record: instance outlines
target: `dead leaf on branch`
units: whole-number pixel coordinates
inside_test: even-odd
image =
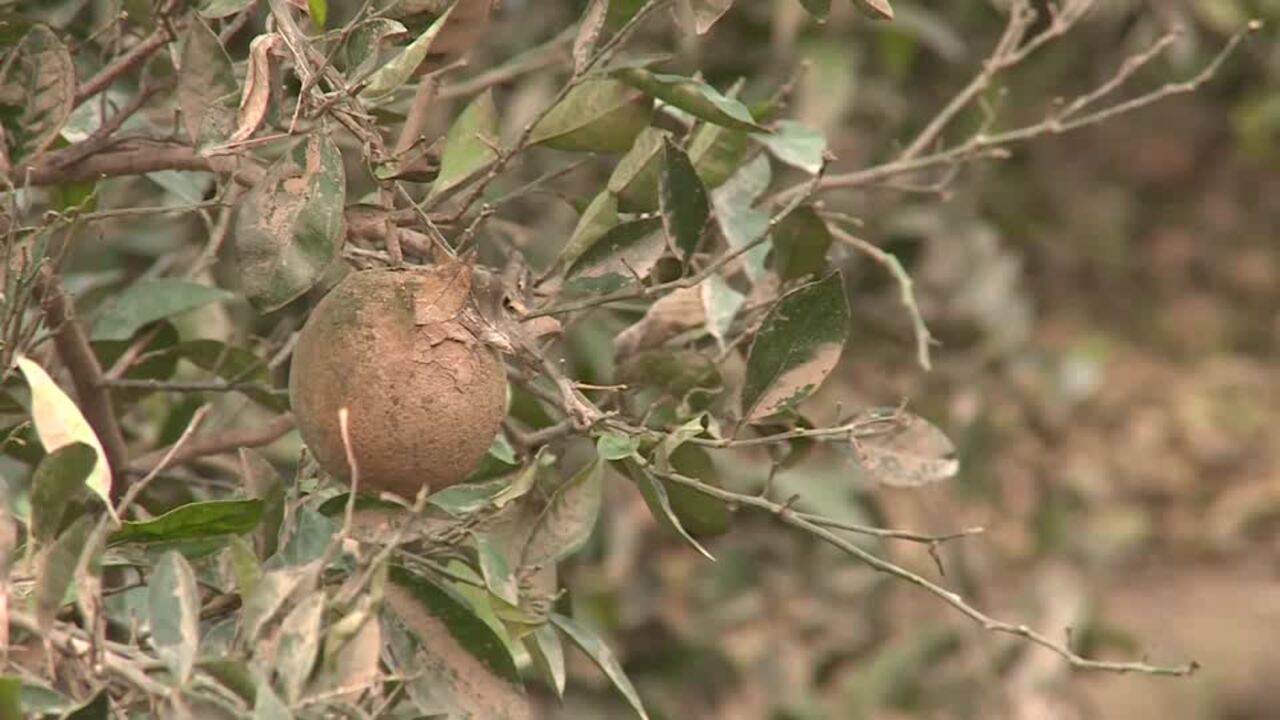
[[[860,465],[871,479],[880,484],[892,487],[918,487],[955,477],[959,469],[959,462],[955,455],[955,447],[951,440],[936,426],[927,420],[908,412],[897,412],[884,418],[884,429],[861,437],[851,437],[851,443]]]
[[[250,53],[243,90],[239,106],[236,131],[228,138],[227,145],[239,143],[249,138],[260,127],[266,116],[270,99],[271,73],[271,58],[283,56],[283,36],[277,33],[273,33],[255,37],[251,44]]]
[[[661,298],[650,307],[643,318],[620,333],[615,340],[615,354],[620,357],[627,357],[641,350],[655,347],[683,332],[703,325],[706,319],[700,288],[681,288]]]

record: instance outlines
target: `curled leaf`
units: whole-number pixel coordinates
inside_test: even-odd
[[[725,127],[758,132],[769,132],[768,129],[757,124],[747,107],[737,100],[727,97],[705,82],[682,76],[656,73],[640,68],[623,68],[614,72],[615,77],[628,84],[702,119]]]

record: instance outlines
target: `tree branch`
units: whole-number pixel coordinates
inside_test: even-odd
[[[244,447],[260,447],[271,443],[283,436],[295,426],[293,414],[284,414],[261,426],[248,428],[232,428],[221,432],[202,435],[189,440],[170,457],[167,464],[171,466],[186,463],[203,457],[232,451]],[[151,452],[138,458],[129,465],[129,470],[135,472],[149,472],[159,465],[165,458],[171,448]]]

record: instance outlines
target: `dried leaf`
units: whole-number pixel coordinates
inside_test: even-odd
[[[109,503],[112,480],[112,472],[99,439],[76,405],[49,376],[44,369],[28,358],[19,356],[16,362],[31,388],[33,420],[42,445],[48,453],[73,443],[83,443],[93,448],[97,456],[97,461],[86,482],[87,486]]]
[[[284,694],[284,699],[292,705],[297,703],[313,670],[320,646],[326,597],[322,591],[306,595],[283,619],[275,649],[273,666]]]
[[[894,12],[888,0],[854,0],[854,4],[865,14],[877,20],[892,20],[894,17]]]
[[[151,637],[159,655],[166,663],[180,685],[185,685],[190,679],[198,650],[200,601],[193,569],[178,551],[170,550],[163,555],[153,571],[148,584],[148,602]]]
[[[40,155],[57,139],[74,106],[76,83],[75,67],[69,50],[48,26],[37,24],[32,26],[15,49],[9,54],[0,70],[0,118],[9,149],[9,159],[15,165]]]
[[[252,305],[261,313],[271,312],[289,303],[317,283],[337,252],[342,235],[346,187],[342,157],[334,141],[326,134],[317,133],[297,145],[268,170],[264,179],[245,196],[237,215],[235,247],[245,292]]]
[[[784,295],[767,314],[751,345],[742,393],[744,419],[754,421],[792,410],[821,384],[839,361],[847,335],[850,313],[842,275],[838,271],[821,280],[807,284]]]
[[[725,339],[738,313],[745,301],[745,295],[735,289],[719,274],[712,274],[698,286],[708,332],[716,339],[718,345],[723,348],[725,344]]]
[[[257,35],[252,41],[244,85],[238,109],[237,127],[227,141],[228,144],[239,143],[249,138],[260,126],[267,114],[270,98],[271,76],[271,56],[283,56],[284,37],[277,33]]]
[[[706,321],[701,290],[697,287],[675,289],[652,304],[641,319],[618,334],[615,340],[615,356],[627,357],[641,350],[656,347],[684,331],[699,327]]]
[[[880,413],[884,420],[884,429],[873,434],[850,438],[859,463],[871,479],[880,484],[895,487],[916,487],[952,478],[959,471],[959,462],[955,455],[955,446],[941,430],[928,421],[911,413],[893,411],[889,414]]]

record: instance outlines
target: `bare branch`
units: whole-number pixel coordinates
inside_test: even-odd
[[[232,451],[244,447],[258,447],[269,444],[280,438],[294,427],[294,418],[292,414],[284,414],[261,426],[248,428],[234,428],[194,438],[171,457],[169,463],[175,465],[186,463],[203,457]],[[135,472],[147,472],[152,470],[163,461],[170,447],[166,450],[156,451],[137,458],[128,468]]]

